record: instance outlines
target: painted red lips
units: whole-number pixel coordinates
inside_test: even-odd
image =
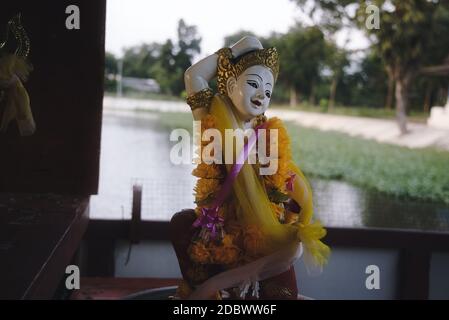
[[[252,103],[258,106],[261,106],[261,102],[257,100],[251,100]]]

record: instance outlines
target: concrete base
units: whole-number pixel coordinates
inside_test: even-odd
[[[447,103],[445,107],[436,106],[431,108],[431,114],[427,122],[428,126],[441,129],[445,129],[449,130],[449,103]]]

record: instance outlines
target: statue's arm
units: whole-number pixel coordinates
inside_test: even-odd
[[[217,70],[217,66],[218,54],[213,54],[196,63],[190,67],[185,71],[184,78],[187,96],[191,96],[198,92],[203,90],[209,88],[209,82],[215,77]],[[199,107],[192,110],[194,120],[201,120],[208,112],[207,107]]]

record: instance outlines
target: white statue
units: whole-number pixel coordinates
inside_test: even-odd
[[[223,153],[229,152],[239,158],[256,145],[260,130],[270,131],[268,147],[278,145],[279,155],[276,160],[279,164],[273,173],[261,174],[259,170],[263,165],[258,148],[257,153],[260,162],[240,164],[200,163],[192,173],[199,178],[194,190],[197,208],[176,214],[171,221],[171,237],[179,262],[184,281],[178,292],[180,297],[198,299],[212,298],[222,290],[228,289],[243,298],[249,294],[255,297],[297,299],[297,289],[293,263],[303,253],[316,266],[321,267],[325,262],[330,249],[319,240],[326,234],[319,221],[312,222],[313,209],[311,189],[305,177],[292,161],[290,150],[288,134],[280,119],[275,118],[267,119],[264,114],[270,103],[275,82],[279,72],[279,58],[275,48],[263,48],[259,40],[253,37],[245,37],[230,48],[223,48],[190,67],[185,73],[185,84],[188,97],[187,102],[190,106],[195,120],[201,120],[202,130],[215,128],[224,139],[226,130],[255,129],[242,149],[224,144]],[[214,94],[209,86],[210,81],[217,77],[218,93]],[[280,135],[272,139],[272,130]]]

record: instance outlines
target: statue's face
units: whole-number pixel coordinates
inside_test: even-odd
[[[257,65],[248,68],[236,79],[232,77],[227,81],[227,89],[229,97],[238,111],[242,119],[246,121],[264,113],[268,108],[270,102],[273,89],[274,81],[273,75],[269,69],[261,65]]]

